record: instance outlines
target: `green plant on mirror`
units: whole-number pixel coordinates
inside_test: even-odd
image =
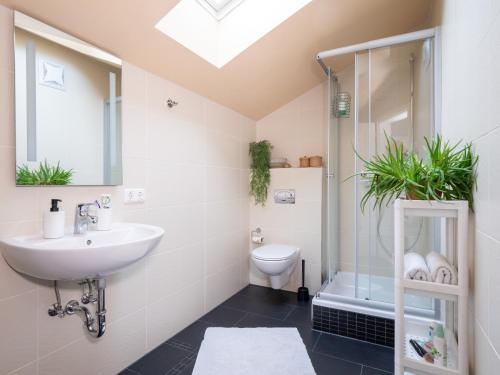
[[[16,175],[16,185],[68,185],[71,181],[73,174],[73,170],[66,170],[60,167],[59,161],[56,166],[50,166],[46,160],[42,163],[41,161],[38,167],[31,169],[25,164],[17,166]]]
[[[269,168],[270,163],[272,146],[270,142],[266,140],[263,140],[258,142],[253,142],[249,144],[249,154],[251,158],[250,192],[250,195],[254,197],[256,205],[260,203],[263,207],[267,199],[268,190],[271,179]]]
[[[415,200],[468,200],[470,209],[473,209],[473,195],[476,184],[478,156],[474,154],[470,142],[461,147],[460,142],[453,145],[443,141],[439,134],[431,142],[425,137],[424,157],[422,158],[413,151],[406,151],[403,145],[386,136],[387,143],[385,154],[377,155],[371,160],[365,160],[355,151],[357,156],[364,162],[364,170],[356,175],[362,175],[369,180],[369,188],[362,198],[360,204],[362,212],[373,197],[375,207],[379,207],[384,203],[389,204],[392,200],[402,197]]]

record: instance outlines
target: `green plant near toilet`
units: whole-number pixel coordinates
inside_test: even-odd
[[[270,142],[266,140],[263,140],[258,142],[253,142],[249,144],[249,154],[251,158],[250,193],[250,195],[254,197],[255,203],[264,206],[267,199],[268,189],[270,184],[271,178],[270,170],[271,150],[273,147]]]

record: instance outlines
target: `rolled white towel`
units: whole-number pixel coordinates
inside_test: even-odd
[[[426,262],[430,271],[431,275],[432,281],[439,283],[456,285],[458,280],[456,267],[450,264],[444,256],[434,251],[432,251],[426,255]]]
[[[431,276],[427,265],[422,255],[415,252],[410,252],[405,254],[404,259],[404,277],[408,279],[418,280],[425,281],[431,281]]]

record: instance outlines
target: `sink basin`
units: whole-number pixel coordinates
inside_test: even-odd
[[[164,232],[162,228],[149,225],[130,223],[115,223],[110,231],[90,231],[82,235],[74,235],[69,233],[59,239],[44,239],[42,235],[20,236],[1,241],[2,254],[9,265],[17,271],[37,278],[49,280],[79,280],[87,278],[101,278],[117,271],[139,260],[147,255],[158,245]]]

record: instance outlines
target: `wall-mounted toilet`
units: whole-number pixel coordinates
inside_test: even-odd
[[[287,284],[297,262],[299,255],[299,249],[293,246],[276,244],[269,244],[257,248],[252,251],[251,258],[257,269],[270,277],[271,287],[274,289],[280,289]]]

